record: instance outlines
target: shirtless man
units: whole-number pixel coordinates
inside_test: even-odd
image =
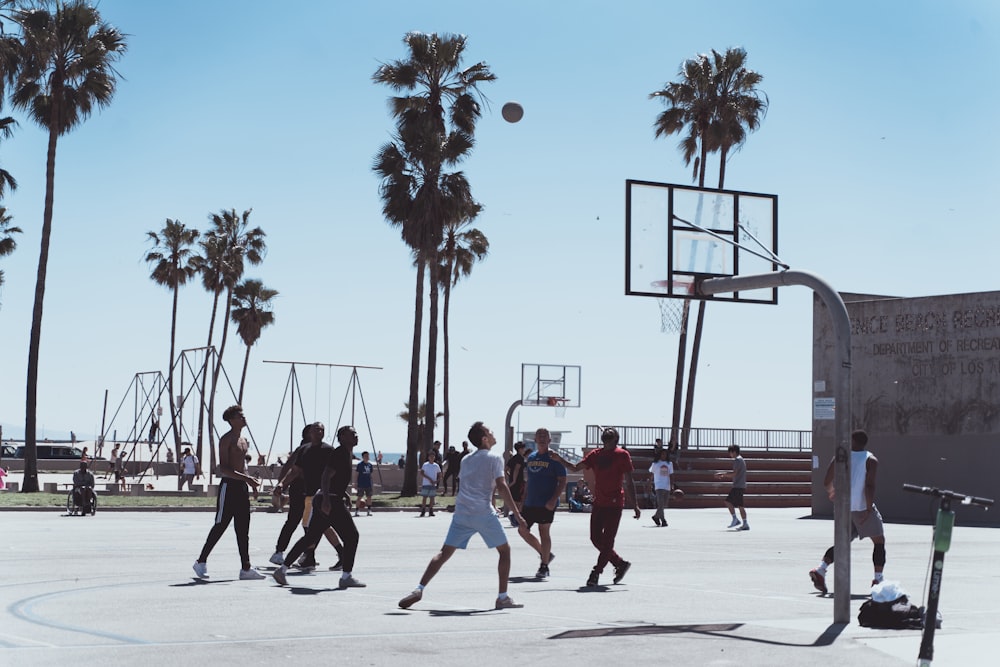
[[[222,479],[218,487],[217,506],[214,525],[210,530],[202,550],[193,568],[198,578],[208,578],[207,559],[212,550],[231,522],[235,520],[234,527],[242,568],[239,574],[241,580],[265,579],[263,575],[251,566],[249,554],[250,486],[256,500],[260,481],[247,473],[246,458],[249,446],[247,440],[240,435],[246,423],[242,408],[237,404],[225,409],[223,419],[230,424],[230,430],[221,437],[219,444],[219,460],[218,473]]]

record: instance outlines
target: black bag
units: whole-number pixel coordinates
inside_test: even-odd
[[[868,600],[862,604],[858,616],[858,621],[861,626],[874,628],[889,629],[923,629],[924,608],[911,604],[905,594],[895,600],[887,602],[879,602]],[[935,627],[941,628],[941,616],[938,612]]]

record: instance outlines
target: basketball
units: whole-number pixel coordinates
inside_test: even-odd
[[[683,490],[679,489],[674,489],[672,492],[673,497],[676,499],[682,499],[684,498],[684,494]]]
[[[364,509],[366,509],[367,505],[366,500],[362,498],[357,501],[357,507],[359,510]]]
[[[517,102],[511,101],[504,104],[502,108],[502,116],[508,123],[516,123],[521,120],[524,114],[523,107]]]

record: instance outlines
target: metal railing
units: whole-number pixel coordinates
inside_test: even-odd
[[[688,449],[724,449],[733,444],[739,445],[741,449],[757,450],[794,451],[803,452],[812,450],[812,432],[799,430],[744,429],[734,428],[693,428],[689,430]],[[587,425],[586,430],[586,448],[601,446],[600,433],[604,428],[611,427],[618,429],[620,437],[620,443],[626,446],[651,447],[655,445],[658,438],[665,444],[669,443],[670,427],[613,425]]]

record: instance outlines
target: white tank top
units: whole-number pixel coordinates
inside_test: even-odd
[[[865,511],[868,509],[867,502],[865,495],[865,484],[867,473],[867,460],[871,456],[870,452],[866,450],[860,451],[852,451],[850,468],[851,472],[851,511]]]

